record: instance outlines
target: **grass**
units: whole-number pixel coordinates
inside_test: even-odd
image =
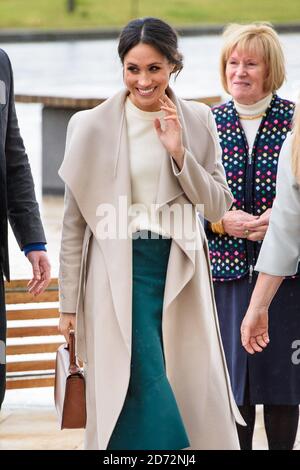
[[[131,18],[141,16],[157,16],[175,25],[226,23],[235,21],[248,22],[260,20],[274,22],[300,22],[300,0],[155,0],[76,0],[76,10],[72,13],[67,13],[66,8],[67,0],[0,0],[0,28],[34,28],[43,29],[86,28],[121,26],[127,23]]]

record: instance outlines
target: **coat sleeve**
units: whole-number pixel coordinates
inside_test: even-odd
[[[259,257],[255,269],[258,271],[273,275],[281,276],[294,275],[297,271],[300,254],[300,188],[292,173],[291,160],[291,145],[292,137],[290,134],[287,138],[282,148],[279,159],[276,188],[276,197],[274,202],[270,219],[270,224],[263,242]]]
[[[65,198],[65,204],[60,254],[59,285],[59,292],[60,312],[67,313],[76,313],[76,308],[78,295],[82,254],[82,250],[84,235],[86,227],[86,223],[71,192],[66,185]]]
[[[14,97],[13,76],[10,62],[7,56],[1,50],[1,59],[7,63],[3,64],[9,73],[9,88],[7,108],[7,123],[5,147],[7,185],[7,209],[9,221],[20,248],[33,243],[45,243],[46,241],[41,221],[38,204],[36,200],[34,186],[29,161],[24,146],[20,131],[16,114]]]
[[[174,174],[177,178],[184,192],[190,201],[197,206],[197,208],[209,222],[215,222],[221,219],[232,203],[232,196],[227,184],[225,172],[222,163],[222,150],[219,141],[215,122],[210,109],[208,112],[207,124],[208,138],[211,143],[208,147],[209,155],[206,155],[206,161],[210,160],[210,167],[212,167],[212,171],[207,171],[201,164],[195,155],[192,154],[189,150],[185,149],[183,168],[179,171],[173,159],[172,160],[172,166]],[[200,140],[198,145],[202,146]]]

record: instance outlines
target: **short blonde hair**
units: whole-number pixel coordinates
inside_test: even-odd
[[[293,135],[292,148],[292,169],[298,183],[300,184],[300,93],[298,99],[296,106],[293,121],[293,132],[292,137]]]
[[[225,28],[223,35],[224,41],[221,53],[220,66],[222,84],[226,92],[229,93],[227,84],[226,73],[226,67],[228,59],[235,48],[263,57],[267,70],[267,74],[264,85],[264,92],[269,93],[274,92],[282,86],[286,76],[284,54],[279,39],[278,35],[269,23],[261,22],[248,24],[231,24]]]

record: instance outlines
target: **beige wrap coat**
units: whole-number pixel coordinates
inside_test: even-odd
[[[60,311],[77,313],[77,352],[86,364],[88,418],[85,448],[106,449],[124,402],[130,378],[132,294],[132,242],[130,238],[104,239],[97,238],[97,225],[99,221],[99,206],[109,204],[116,208],[116,215],[120,217],[120,198],[127,196],[130,206],[131,186],[126,123],[124,108],[127,91],[122,91],[94,109],[80,112],[72,117],[68,127],[65,157],[59,172],[66,185],[65,209],[60,258]],[[221,153],[213,117],[208,107],[198,103],[180,100],[168,89],[168,94],[176,105],[183,130],[183,141],[186,148],[183,169],[179,173],[169,155],[162,163],[156,201],[158,207],[190,204],[193,208],[193,233],[172,240],[165,289],[162,331],[167,375],[173,390],[193,449],[239,449],[235,421],[243,423],[232,395],[219,329],[211,279],[207,242],[203,229],[197,218],[196,206],[203,203],[206,217],[209,221],[218,221],[230,206],[231,198],[220,159]]]

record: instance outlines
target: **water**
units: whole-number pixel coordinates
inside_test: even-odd
[[[12,62],[15,75],[15,89],[17,93],[85,97],[107,97],[117,91],[122,85],[122,72],[117,53],[117,40],[86,41],[43,43],[6,44],[4,48],[9,54]],[[223,94],[218,71],[219,52],[221,47],[221,36],[198,36],[180,39],[179,46],[185,58],[185,66],[173,87],[179,95],[185,97],[193,97],[210,94]],[[286,58],[287,68],[287,82],[279,92],[286,97],[293,97],[296,87],[300,85],[300,58],[299,54],[300,40],[300,34],[284,34],[280,36]]]

